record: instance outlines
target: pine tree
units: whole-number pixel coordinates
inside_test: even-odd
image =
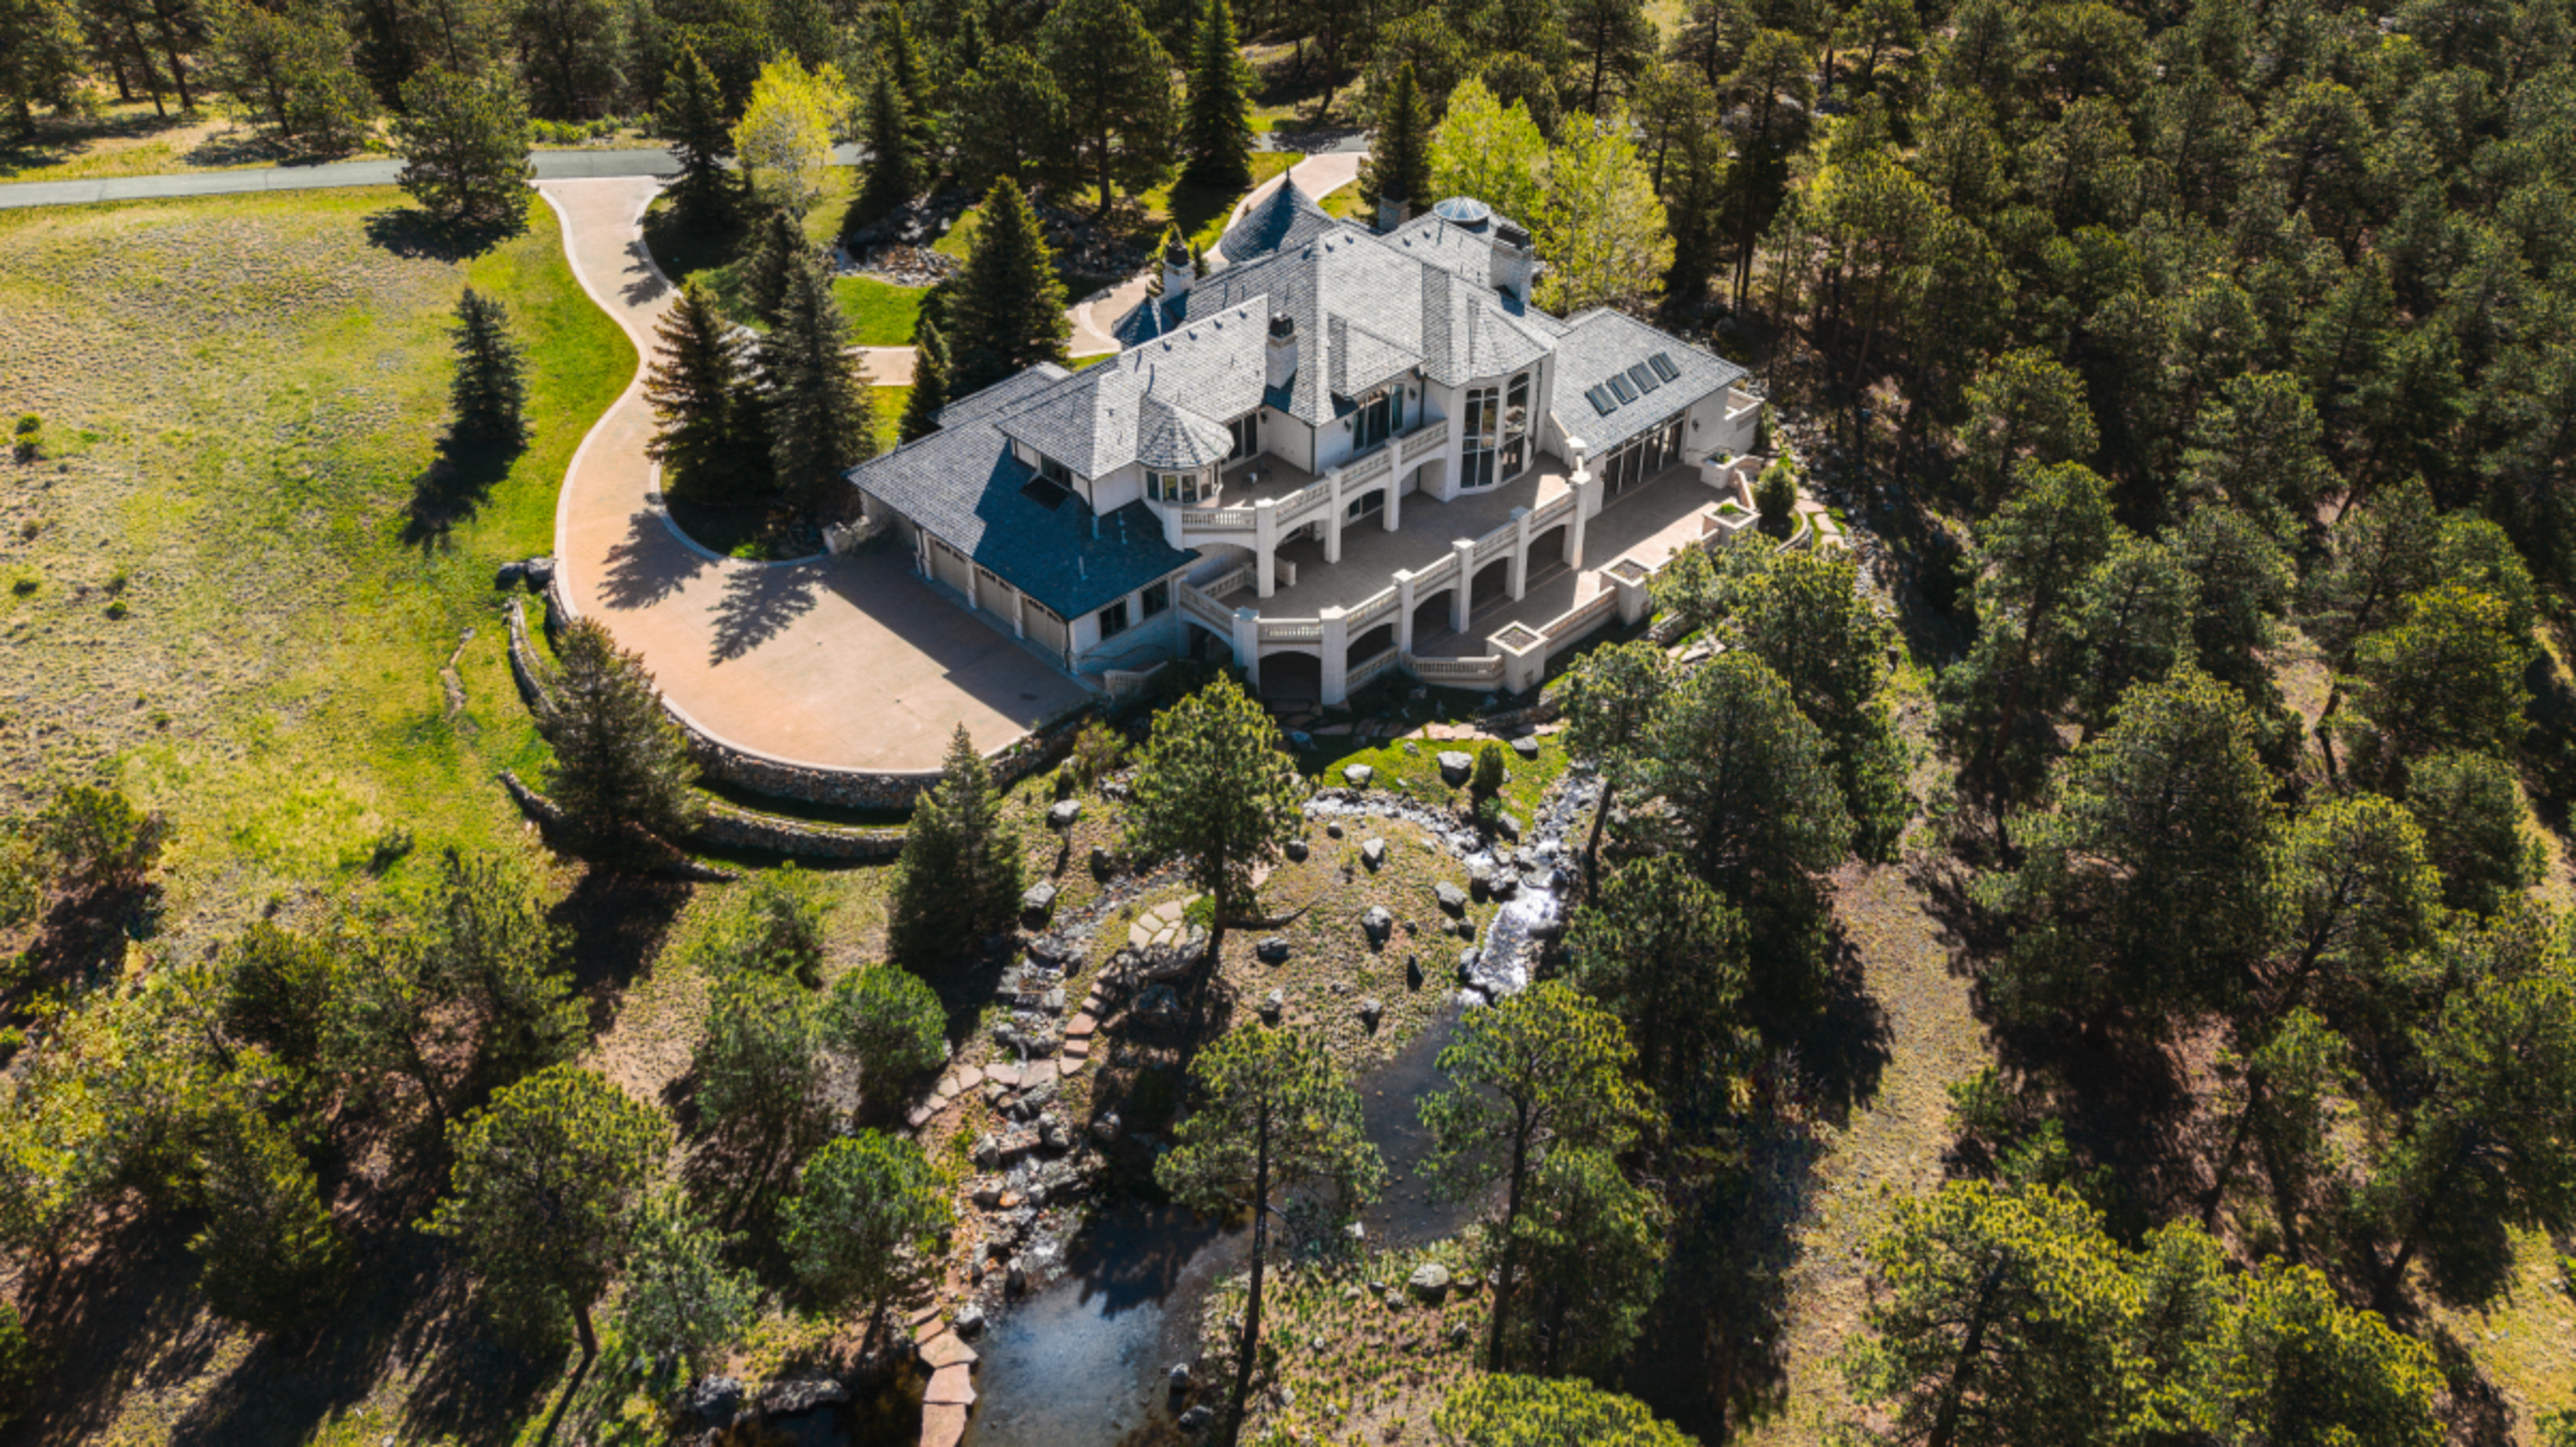
[[[799,1194],[786,1205],[780,1241],[796,1277],[821,1303],[834,1308],[867,1307],[871,1340],[901,1274],[904,1252],[923,1252],[955,1216],[939,1171],[927,1160],[918,1141],[864,1130],[831,1141],[804,1167]]]
[[[936,993],[918,977],[900,966],[886,964],[849,971],[835,986],[825,1011],[825,1027],[831,1043],[857,1060],[869,1099],[880,1104],[892,1104],[898,1089],[947,1059],[946,1014]]]
[[[916,805],[906,836],[888,922],[888,953],[893,960],[927,974],[952,964],[985,935],[1009,923],[1022,888],[1018,834],[1001,819],[984,759],[961,724],[953,735],[940,780]]]
[[[510,333],[504,305],[468,287],[459,299],[451,335],[458,366],[451,387],[451,444],[461,446],[498,445],[515,446],[524,441],[525,362],[523,350]]]
[[[668,1188],[653,1193],[637,1218],[618,1308],[622,1341],[650,1362],[676,1364],[691,1375],[711,1370],[759,1317],[759,1291],[754,1277],[724,1265],[722,1254],[739,1242],[706,1225],[680,1189]]]
[[[691,1064],[699,1082],[695,1102],[710,1133],[730,1152],[736,1210],[759,1207],[773,1182],[793,1170],[828,1134],[827,1063],[823,1055],[820,1014],[801,985],[774,975],[742,972],[717,980]]]
[[[436,219],[449,225],[515,222],[525,211],[529,135],[525,105],[505,71],[492,71],[470,77],[435,68],[418,75],[403,88],[403,113],[395,120],[395,139],[406,160],[397,184]]]
[[[792,266],[810,249],[796,218],[783,210],[771,209],[758,221],[748,247],[744,297],[755,316],[768,326],[777,326]]]
[[[1429,205],[1431,184],[1429,151],[1431,131],[1429,107],[1410,61],[1396,69],[1391,90],[1382,107],[1380,123],[1359,179],[1360,194],[1374,205],[1396,201],[1406,209],[1394,219],[1400,221]]]
[[[639,656],[618,649],[605,628],[594,619],[580,619],[564,632],[557,649],[560,667],[545,725],[555,754],[546,782],[549,795],[578,824],[603,837],[630,825],[667,840],[682,838],[694,829],[705,808],[692,787],[695,772],[685,736],[667,714]]]
[[[1085,173],[1099,188],[1099,211],[1105,215],[1122,187],[1132,192],[1148,188],[1163,176],[1170,162],[1175,118],[1171,60],[1129,0],[1065,0],[1048,15],[1040,34],[1041,56],[1057,75],[1068,80],[1071,134]]]
[[[725,119],[723,97],[715,76],[700,57],[695,45],[683,40],[678,60],[674,63],[665,82],[657,123],[681,169],[673,188],[684,212],[694,224],[720,219],[731,211],[736,188],[734,178],[723,163],[735,154],[731,130]]]
[[[883,54],[880,74],[892,80],[905,117],[911,154],[918,155],[929,145],[933,134],[932,118],[935,111],[932,93],[904,4],[896,4],[879,16],[883,31]]]
[[[206,1212],[206,1225],[190,1240],[190,1249],[203,1263],[200,1287],[219,1314],[261,1330],[284,1330],[303,1325],[329,1306],[347,1280],[351,1264],[349,1249],[321,1195],[315,1174],[284,1133],[263,1114],[255,1101],[235,1096],[213,1109],[196,1156],[200,1167],[195,1200]]]
[[[895,83],[890,66],[880,67],[871,96],[865,133],[868,156],[865,181],[849,213],[849,230],[882,218],[905,206],[922,187],[915,129],[905,98]]]
[[[946,344],[936,324],[925,317],[916,325],[914,374],[906,408],[899,426],[899,442],[910,442],[938,430],[938,415],[946,400],[950,364]]]
[[[646,398],[657,419],[657,431],[646,452],[666,470],[665,490],[680,496],[713,498],[745,490],[764,479],[765,468],[746,468],[742,450],[745,417],[755,404],[740,394],[746,380],[748,348],[737,327],[722,317],[711,294],[693,278],[657,328],[658,349],[646,382]]]
[[[1052,186],[1073,173],[1068,101],[1061,80],[1023,46],[1003,46],[991,51],[980,68],[964,75],[955,85],[953,108],[947,118],[947,143],[953,156],[955,180],[970,192],[986,192],[997,179],[1009,178],[1023,187]]]
[[[1194,53],[1188,80],[1187,110],[1182,146],[1186,158],[1181,180],[1185,185],[1214,190],[1239,191],[1251,185],[1250,156],[1252,141],[1245,67],[1239,55],[1230,0],[1207,0],[1194,34]]]
[[[811,254],[800,249],[789,267],[776,326],[758,345],[759,367],[766,389],[765,408],[773,475],[779,487],[811,507],[828,507],[847,470],[875,454],[877,446],[873,393],[861,360],[848,349],[848,325],[829,280]]]
[[[995,182],[982,207],[982,217],[969,260],[951,306],[955,396],[969,395],[1039,362],[1065,363],[1070,325],[1065,313],[1066,294],[1034,212],[1017,183],[1006,177]]]
[[[1211,897],[1215,913],[1208,958],[1220,958],[1223,932],[1234,911],[1251,900],[1253,870],[1277,857],[1302,832],[1305,785],[1284,750],[1276,721],[1230,677],[1221,677],[1155,716],[1151,737],[1137,757],[1133,800],[1127,813],[1125,847],[1128,857],[1140,861],[1178,857],[1191,884]]]

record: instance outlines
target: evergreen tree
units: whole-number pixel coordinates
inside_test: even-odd
[[[2492,594],[2451,583],[2409,597],[2403,621],[2360,641],[2352,670],[2357,712],[2335,720],[2333,735],[2354,740],[2356,773],[2392,787],[2409,761],[2437,751],[2508,752],[2519,739],[2529,695],[2523,674],[2535,647],[2527,630],[2516,632],[2509,604]]]
[[[984,759],[961,724],[954,733],[939,782],[918,800],[908,828],[888,915],[888,951],[892,960],[923,974],[939,972],[969,952],[984,936],[1007,925],[1017,909],[1022,886],[1022,865],[1018,833],[1002,819]]]
[[[1506,1331],[1519,1281],[1519,1221],[1535,1174],[1558,1149],[1593,1149],[1615,1154],[1629,1146],[1654,1112],[1651,1098],[1633,1082],[1635,1054],[1617,1018],[1585,998],[1565,981],[1544,981],[1464,1018],[1455,1042],[1442,1050],[1436,1063],[1451,1085],[1424,1098],[1418,1110],[1433,1142],[1429,1170],[1443,1193],[1462,1198],[1501,1181],[1505,1187],[1487,1366],[1492,1371],[1507,1370]]]
[[[618,649],[605,628],[594,619],[580,619],[563,632],[557,650],[560,667],[554,682],[554,701],[544,721],[554,757],[547,776],[547,793],[576,824],[603,838],[630,826],[665,840],[681,839],[694,830],[705,808],[692,787],[695,774],[685,735],[668,716],[639,655]]]
[[[783,210],[771,209],[762,214],[745,249],[744,299],[758,319],[774,329],[782,317],[790,274],[800,257],[810,254],[810,247],[796,218]]]
[[[2539,884],[2546,872],[2546,855],[2538,837],[2525,826],[2526,808],[2512,764],[2492,754],[2448,753],[2427,758],[2410,767],[2405,804],[2424,834],[2426,855],[2442,879],[2443,903],[2450,908],[2491,915]]]
[[[734,1166],[734,1212],[760,1209],[772,1183],[793,1171],[827,1133],[826,1073],[819,1014],[799,984],[769,974],[737,973],[718,980],[691,1065],[698,1078],[696,1102],[710,1133],[726,1147]]]
[[[898,3],[879,13],[877,20],[881,41],[880,74],[893,84],[906,128],[907,152],[919,161],[933,136],[934,98],[905,5]]]
[[[15,118],[21,136],[32,137],[36,134],[35,107],[41,105],[58,112],[76,106],[84,73],[79,19],[70,0],[7,0],[0,4],[0,105]]]
[[[1847,551],[1815,549],[1759,555],[1767,565],[1750,572],[1737,587],[1728,634],[1780,676],[1803,715],[1821,731],[1855,831],[1855,848],[1867,858],[1889,859],[1910,811],[1904,749],[1896,734],[1889,697],[1892,670],[1887,660],[1898,646],[1895,628],[1861,590],[1857,566]]]
[[[1642,751],[1654,713],[1673,673],[1665,653],[1645,639],[1591,651],[1576,662],[1563,683],[1560,708],[1566,724],[1566,746],[1573,755],[1592,761],[1601,781],[1584,854],[1587,887],[1596,879],[1599,845],[1615,796],[1639,777],[1647,763]],[[1707,554],[1697,549],[1687,549],[1674,561],[1706,563]]]
[[[938,430],[938,413],[946,405],[950,363],[946,345],[938,326],[926,316],[917,321],[914,338],[915,358],[913,379],[905,411],[899,423],[898,442],[911,442]]]
[[[1696,1440],[1656,1417],[1644,1403],[1579,1380],[1493,1373],[1474,1374],[1446,1396],[1432,1418],[1443,1439],[1486,1447],[1689,1447]]]
[[[1209,896],[1214,910],[1207,959],[1220,959],[1225,927],[1251,897],[1253,870],[1279,857],[1288,842],[1302,834],[1305,785],[1282,749],[1276,721],[1229,677],[1221,677],[1155,716],[1151,737],[1138,754],[1123,846],[1128,857],[1139,862],[1177,858],[1190,884]]]
[[[757,345],[772,472],[778,486],[813,509],[828,507],[847,490],[842,480],[848,469],[876,454],[878,445],[872,388],[861,360],[848,349],[848,326],[831,282],[812,255],[800,248],[787,270],[777,324]]]
[[[451,849],[443,854],[422,930],[430,955],[428,968],[442,993],[463,1005],[482,1029],[475,1064],[485,1079],[502,1083],[565,1058],[578,1048],[587,1032],[588,1012],[570,991],[570,936],[549,918],[550,904],[529,874],[499,854],[463,854]]]
[[[1398,222],[1432,204],[1430,161],[1431,128],[1430,109],[1411,62],[1405,62],[1395,70],[1369,156],[1363,163],[1359,180],[1360,195],[1375,206],[1393,200],[1404,206]]]
[[[584,1373],[599,1350],[591,1309],[624,1259],[651,1177],[667,1147],[667,1131],[658,1114],[594,1072],[564,1064],[499,1091],[488,1105],[449,1127],[451,1183],[423,1229],[458,1243],[475,1273],[483,1299],[504,1324],[534,1341],[555,1336],[569,1315],[582,1350]]]
[[[329,1307],[347,1281],[352,1264],[349,1249],[323,1198],[315,1174],[290,1141],[250,1100],[230,1097],[210,1111],[196,1155],[198,1171],[196,1198],[207,1219],[188,1245],[203,1265],[198,1285],[219,1314],[266,1332],[302,1326]]]
[[[684,41],[664,83],[656,123],[681,169],[673,190],[691,224],[703,225],[726,218],[732,209],[737,183],[724,163],[734,156],[734,145],[719,84],[694,45]]]
[[[289,1068],[309,1066],[321,1059],[330,1004],[338,989],[339,958],[318,939],[279,928],[268,920],[255,921],[226,947],[222,1021],[227,1031],[244,1042],[258,1046]]]
[[[1170,166],[1175,117],[1170,59],[1129,0],[1067,0],[1050,11],[1040,33],[1040,54],[1058,77],[1079,78],[1068,90],[1070,133],[1082,171],[1099,189],[1099,213],[1106,215],[1121,189],[1140,192],[1156,183]],[[988,204],[984,218],[988,236],[993,223],[993,208]]]
[[[1206,0],[1194,31],[1188,79],[1186,114],[1181,148],[1186,158],[1181,176],[1183,185],[1222,191],[1241,191],[1251,184],[1250,154],[1253,146],[1246,68],[1238,51],[1231,0]]]
[[[450,224],[516,224],[525,211],[529,134],[525,106],[505,72],[487,71],[471,76],[430,68],[404,85],[402,114],[394,121],[395,141],[406,160],[397,184],[439,222]]]
[[[1632,82],[1653,57],[1659,37],[1640,0],[1567,0],[1563,7],[1564,27],[1583,73],[1584,109],[1597,115],[1614,86],[1623,87]]]
[[[683,497],[725,499],[747,491],[764,479],[764,467],[746,466],[743,454],[747,416],[756,404],[746,393],[749,349],[738,328],[723,318],[712,295],[693,278],[657,326],[657,350],[646,380],[645,396],[658,424],[646,453],[665,468],[664,491]]]
[[[1567,936],[1571,980],[1619,1016],[1636,1046],[1639,1075],[1679,1111],[1714,1102],[1723,1111],[1728,1080],[1745,1055],[1746,1040],[1740,1022],[1748,967],[1743,920],[1721,897],[1667,855],[1627,863],[1607,877],[1598,899],[1576,909]]]
[[[1073,174],[1069,107],[1062,81],[1024,47],[1006,45],[990,52],[980,67],[959,79],[948,120],[948,142],[956,182],[971,192],[985,194],[997,180],[1008,179],[1023,188],[1052,187]]]
[[[905,1267],[905,1253],[923,1253],[950,1226],[954,1213],[939,1175],[915,1141],[864,1130],[831,1141],[804,1166],[799,1194],[786,1205],[780,1242],[796,1278],[823,1304],[832,1309],[867,1306],[871,1339]]]
[[[450,335],[458,363],[451,387],[452,422],[449,437],[451,446],[518,445],[525,441],[525,358],[523,349],[509,331],[507,312],[501,303],[467,287],[459,299]]]
[[[1349,1214],[1377,1197],[1385,1171],[1362,1126],[1360,1101],[1319,1040],[1305,1033],[1243,1028],[1225,1034],[1191,1060],[1192,1110],[1176,1129],[1173,1149],[1155,1163],[1156,1182],[1183,1203],[1206,1214],[1224,1216],[1249,1207],[1252,1226],[1249,1285],[1222,1441],[1230,1447],[1238,1440],[1262,1340],[1263,1287],[1270,1219],[1276,1200],[1302,1190],[1328,1190],[1337,1208]]]
[[[1663,1282],[1671,1214],[1657,1194],[1629,1181],[1606,1152],[1569,1147],[1551,1152],[1530,1183],[1530,1198],[1514,1223],[1512,1249],[1526,1274],[1520,1309],[1506,1323],[1506,1357],[1550,1374],[1606,1372],[1634,1343]]]
[[[1036,217],[1017,183],[1006,177],[995,182],[982,205],[980,226],[950,309],[955,396],[966,397],[1041,361],[1064,365],[1070,325],[1066,315],[1066,295]]]
[[[620,26],[626,17],[615,0],[510,0],[511,36],[534,113],[555,120],[578,121],[611,114],[631,90],[622,67],[627,55]]]
[[[618,1306],[622,1342],[650,1363],[676,1366],[692,1376],[711,1370],[758,1319],[759,1293],[751,1274],[726,1267],[721,1256],[737,1242],[705,1224],[682,1192],[667,1188],[651,1193],[637,1217]]]
[[[2009,352],[1988,363],[1965,392],[1971,412],[1967,433],[1966,477],[1978,488],[1982,506],[1991,509],[2003,500],[2007,481],[2026,460],[2045,466],[2082,460],[2098,447],[2098,436],[2081,377],[2039,350]]]
[[[922,187],[921,165],[911,115],[888,67],[881,67],[872,91],[864,134],[868,157],[865,179],[849,213],[849,230],[892,214],[909,202]]]
[[[307,0],[273,11],[242,0],[222,0],[211,8],[211,78],[260,123],[311,151],[335,152],[353,149],[362,141],[375,109],[372,95],[351,63],[349,35],[340,13]]]
[[[934,990],[901,966],[886,964],[850,971],[835,985],[826,1012],[826,1032],[833,1045],[851,1055],[858,1062],[866,1089],[880,1102],[891,1102],[894,1090],[943,1063],[947,1059],[946,1014]]]

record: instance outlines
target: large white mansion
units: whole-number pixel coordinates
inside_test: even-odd
[[[870,517],[891,526],[923,575],[1077,677],[1140,670],[1177,655],[1230,656],[1270,692],[1332,704],[1392,668],[1441,684],[1518,690],[1536,684],[1549,653],[1644,607],[1643,580],[1675,548],[1748,523],[1723,467],[1750,445],[1758,401],[1737,388],[1744,369],[1613,310],[1556,318],[1529,304],[1535,264],[1527,233],[1472,200],[1452,200],[1381,235],[1338,221],[1286,182],[1224,233],[1219,270],[1197,279],[1186,255],[1165,257],[1163,292],[1118,321],[1119,355],[1077,372],[1043,364],[945,407],[939,430],[852,471]]]

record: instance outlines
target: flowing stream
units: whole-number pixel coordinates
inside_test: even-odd
[[[1248,1234],[1240,1227],[1224,1230],[1178,1207],[1152,1207],[1130,1202],[1096,1211],[1064,1249],[1061,1274],[998,1316],[975,1343],[982,1359],[975,1384],[980,1397],[965,1438],[966,1447],[1119,1447],[1178,1438],[1167,1406],[1166,1375],[1173,1363],[1195,1359],[1198,1306],[1212,1284],[1241,1265]],[[1517,850],[1519,890],[1496,912],[1453,1003],[1392,1059],[1360,1079],[1365,1128],[1389,1172],[1384,1196],[1361,1217],[1372,1245],[1404,1247],[1451,1235],[1471,1222],[1485,1203],[1434,1201],[1420,1172],[1431,1144],[1416,1115],[1420,1098],[1446,1083],[1435,1062],[1466,1009],[1526,985],[1530,937],[1557,922],[1560,894],[1574,864],[1563,842],[1589,806],[1591,781],[1569,775]],[[1306,806],[1311,818],[1402,818],[1422,826],[1472,869],[1502,868],[1484,841],[1442,815],[1375,796],[1328,791]]]

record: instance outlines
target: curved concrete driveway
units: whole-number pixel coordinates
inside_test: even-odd
[[[654,426],[639,375],[586,436],[568,471],[558,503],[556,549],[563,593],[575,614],[602,620],[622,646],[641,654],[671,706],[702,731],[743,750],[798,764],[877,771],[936,771],[959,723],[988,754],[1086,697],[1082,689],[993,627],[915,579],[905,560],[883,549],[852,557],[763,564],[718,558],[679,537],[656,504],[653,467],[644,451]],[[651,177],[542,181],[537,188],[560,217],[568,256],[585,291],[622,326],[649,364],[656,324],[675,294],[644,248],[639,219],[660,185]]]

